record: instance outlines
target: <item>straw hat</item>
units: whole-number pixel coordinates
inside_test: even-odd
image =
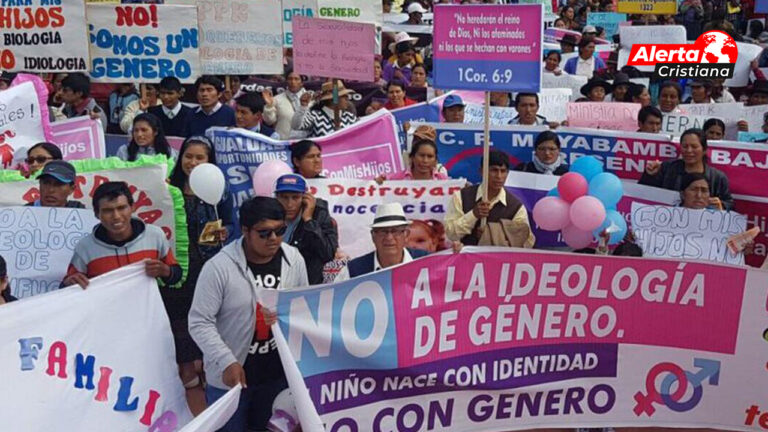
[[[399,203],[386,203],[378,205],[374,217],[373,223],[369,228],[382,228],[400,226],[407,226],[412,223],[406,218],[402,205]]]
[[[419,40],[417,37],[412,37],[406,32],[397,32],[394,38],[394,42],[390,43],[388,47],[390,52],[394,53],[396,49],[396,45],[404,42],[408,42],[412,45]]]
[[[333,82],[329,81],[322,84],[320,101],[333,100]],[[353,90],[346,89],[342,81],[338,81],[336,87],[338,91],[338,96],[341,97],[353,93]]]

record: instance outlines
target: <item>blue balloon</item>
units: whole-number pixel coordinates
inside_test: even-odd
[[[556,187],[552,189],[547,193],[547,196],[551,196],[560,197],[559,192],[557,187]]]
[[[602,232],[612,226],[613,226],[608,243],[610,245],[615,245],[621,242],[626,235],[628,229],[626,221],[622,215],[617,210],[606,210],[606,217],[602,225],[593,231],[594,236],[598,239]]]
[[[622,197],[623,195],[623,186],[621,181],[615,174],[609,173],[599,173],[590,181],[588,190],[589,195],[593,196],[599,199],[604,205],[607,208],[615,207]]]
[[[570,166],[570,172],[575,172],[581,174],[589,182],[597,175],[603,172],[603,166],[601,162],[593,156],[583,156],[575,160]]]

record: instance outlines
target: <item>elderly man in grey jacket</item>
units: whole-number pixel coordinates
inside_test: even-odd
[[[238,383],[244,386],[237,411],[220,432],[243,432],[253,430],[265,430],[271,414],[274,398],[288,386],[270,326],[275,317],[263,309],[257,301],[255,288],[274,289],[298,288],[308,285],[305,262],[297,249],[282,242],[282,237],[286,230],[285,213],[280,203],[273,198],[255,197],[243,203],[239,215],[243,236],[224,248],[203,266],[197,284],[189,316],[190,334],[202,351],[207,379],[206,399],[210,405]]]

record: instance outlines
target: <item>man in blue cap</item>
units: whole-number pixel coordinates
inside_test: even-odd
[[[65,161],[54,160],[47,163],[38,177],[39,185],[40,198],[26,206],[48,207],[85,208],[83,204],[77,201],[68,200],[69,196],[75,191],[76,170],[71,164]]]
[[[308,193],[305,179],[300,174],[287,174],[280,177],[277,181],[275,189],[276,198],[284,208],[286,215],[286,232],[283,237],[283,242],[295,247],[299,250],[306,264],[308,280],[311,285],[323,283],[323,268],[328,262],[333,260],[338,246],[338,234],[337,229],[329,213],[327,202]]]
[[[442,113],[445,123],[464,123],[464,113],[465,105],[461,97],[457,95],[451,94],[446,97],[443,104]]]

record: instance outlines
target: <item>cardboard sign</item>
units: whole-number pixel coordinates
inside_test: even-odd
[[[9,71],[48,72],[71,72],[88,70],[89,64],[88,39],[84,28],[86,24],[84,0],[68,0],[55,2],[37,1],[7,1],[2,3],[0,10],[2,16],[0,46],[0,70]]]
[[[3,422],[3,428],[9,431],[74,430],[106,431],[175,430],[193,419],[186,402],[184,387],[178,374],[171,328],[156,280],[146,275],[144,263],[137,263],[91,279],[87,290],[74,286],[2,306],[3,321],[0,325],[0,361],[6,365],[0,387],[0,405],[9,415]]]
[[[375,26],[370,24],[313,18],[295,17],[293,21],[293,49],[294,69],[297,73],[314,76],[372,82],[374,77]]]
[[[61,149],[64,160],[95,159],[101,159],[106,157],[105,136],[103,129],[99,121],[94,120],[87,116],[84,116],[51,123],[51,129],[53,137],[52,142]]]
[[[7,168],[11,166],[15,151],[24,148],[28,148],[40,142],[47,141],[49,137],[49,119],[42,116],[41,109],[45,106],[38,94],[34,83],[30,81],[15,85],[0,93],[0,168]]]
[[[627,64],[632,45],[636,43],[641,44],[685,44],[687,39],[687,34],[684,26],[678,25],[656,25],[652,26],[621,26],[619,30],[621,44],[619,52],[617,69],[619,69]],[[641,72],[654,72],[654,66],[636,66]],[[659,2],[658,5],[663,5],[663,2]]]
[[[567,115],[569,127],[583,127],[630,131],[636,131],[638,127],[637,125],[638,113],[641,107],[640,104],[634,103],[600,102],[576,102],[567,104],[568,115]]]
[[[430,256],[341,283],[288,290],[259,290],[265,303],[278,313],[275,338],[305,432],[391,430],[399,419],[413,431],[507,431],[511,429],[611,427],[624,424],[639,427],[721,428],[731,430],[759,430],[755,414],[763,409],[762,398],[768,383],[763,335],[768,325],[766,306],[768,272],[705,262],[542,252],[497,248],[466,248],[460,252]],[[360,391],[346,393],[337,389],[345,384]],[[676,378],[688,385],[672,391]]]
[[[713,118],[721,119],[725,124],[726,128],[724,132],[726,140],[736,140],[738,131],[738,127],[737,123],[744,118],[743,114],[744,106],[740,101],[735,103],[714,103],[692,104],[680,104],[677,108],[684,114],[702,117],[706,119]]]
[[[316,17],[318,13],[317,10],[317,0],[282,0],[282,15],[283,43],[284,47],[293,47],[293,18],[297,16],[310,17]]]
[[[762,142],[764,143],[768,141],[768,133],[760,132],[738,132],[738,142]]]
[[[0,207],[0,254],[6,261],[11,293],[18,298],[28,297],[50,291],[57,290],[65,275],[75,247],[80,239],[91,233],[94,226],[99,222],[95,217],[92,210],[68,208],[33,207]]]
[[[283,10],[279,0],[265,0],[246,2],[235,0],[197,0],[200,35],[200,61],[203,74],[245,75],[254,74],[281,74],[283,70],[283,41],[281,15]]]
[[[580,92],[581,87],[587,83],[588,78],[584,76],[574,75],[570,75],[566,73],[562,73],[561,75],[557,76],[551,73],[542,73],[542,88],[566,88],[571,90],[570,102],[573,102],[582,96]],[[560,109],[561,110],[566,111],[565,103]]]
[[[749,85],[749,78],[751,71],[751,62],[761,54],[763,50],[762,46],[754,44],[742,42],[736,42],[738,53],[737,60],[734,69],[734,73],[732,78],[726,79],[724,85],[728,87],[743,87]]]
[[[658,257],[701,260],[740,265],[744,264],[744,254],[731,252],[727,246],[728,237],[746,231],[747,218],[739,213],[708,209],[696,210],[681,207],[651,206],[633,203],[632,208],[632,225],[636,240],[643,250],[643,257]]]
[[[658,14],[673,15],[677,13],[677,0],[662,0],[658,1],[652,0],[618,0],[617,11],[621,13],[634,14]]]
[[[627,15],[623,13],[609,12],[589,12],[587,15],[587,24],[597,27],[601,27],[604,29],[606,38],[611,39],[613,35],[618,34],[620,24],[627,21]]]
[[[434,46],[434,71],[435,87],[459,89],[539,92],[541,87],[542,29],[543,9],[541,5],[437,5],[435,9]]]
[[[192,83],[201,74],[199,56],[199,31],[197,25],[197,6],[157,5],[106,5],[96,4],[87,6],[89,27],[91,63],[90,77],[96,82],[158,82],[163,78],[169,76],[177,77],[182,83]]]
[[[321,18],[355,22],[382,23],[382,9],[379,3],[367,0],[317,0],[318,17]]]
[[[710,117],[694,115],[689,115],[664,113],[662,119],[661,133],[677,136],[681,136],[686,130],[693,128],[703,128],[703,125]]]

